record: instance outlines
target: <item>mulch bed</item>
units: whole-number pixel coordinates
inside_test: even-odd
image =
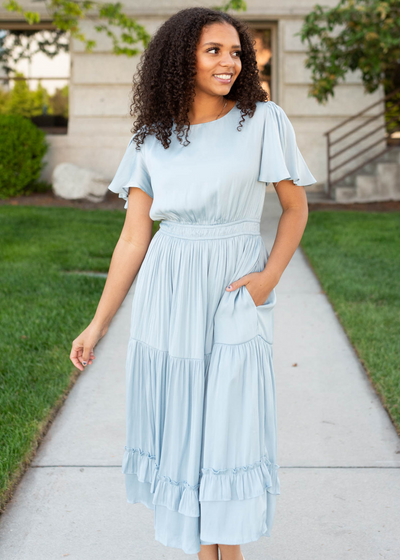
[[[12,197],[6,200],[0,200],[0,205],[8,205],[21,206],[30,205],[37,206],[48,206],[69,207],[78,208],[86,210],[99,209],[108,210],[112,210],[116,209],[125,211],[124,206],[125,202],[117,194],[110,191],[107,192],[105,198],[102,202],[91,202],[83,199],[77,200],[68,200],[55,196],[52,191],[34,194],[27,196]]]
[[[34,194],[27,196],[13,197],[6,200],[0,200],[0,205],[20,205],[51,206],[72,207],[86,210],[97,209],[112,210],[116,209],[120,210],[124,210],[124,202],[117,194],[110,191],[107,192],[105,198],[102,202],[92,202],[85,200],[68,200],[57,197],[50,191],[50,192]],[[379,202],[353,203],[340,204],[332,202],[308,202],[309,212],[322,210],[335,211],[344,211],[381,212],[400,212],[400,201],[381,201]]]
[[[400,201],[382,201],[378,202],[358,203],[346,203],[346,204],[318,202],[313,203],[309,202],[308,205],[310,212],[315,211],[351,211],[374,212],[400,212]]]

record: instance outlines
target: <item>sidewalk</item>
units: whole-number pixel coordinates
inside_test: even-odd
[[[298,248],[276,289],[274,360],[278,403],[278,460],[281,485],[272,536],[242,546],[246,560],[356,560],[399,559],[400,552],[400,442],[387,414],[373,390],[335,314],[300,249]],[[153,512],[141,504],[126,503],[124,476],[121,472],[122,453],[125,443],[125,361],[134,284],[114,319],[106,336],[97,346],[95,363],[82,373],[40,447],[33,463],[23,478],[0,520],[0,556],[9,560],[53,560],[67,558],[78,560],[176,560],[197,557],[166,547],[154,540]],[[281,210],[276,193],[267,193],[262,223],[262,232],[268,251],[272,246]]]

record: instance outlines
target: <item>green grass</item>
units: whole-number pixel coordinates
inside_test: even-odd
[[[328,297],[370,377],[371,381],[400,434],[400,368],[399,364],[400,348],[400,213],[367,213],[347,211],[319,211],[310,213],[308,223],[301,244]]]
[[[44,428],[68,391],[77,373],[69,359],[72,341],[92,319],[105,282],[103,278],[64,274],[65,269],[106,272],[125,217],[124,211],[87,211],[71,208],[16,207],[0,206],[0,449],[0,510],[4,507],[13,486],[33,454]],[[310,213],[302,245],[325,290],[395,424],[400,429],[400,370],[398,361],[400,341],[400,214],[348,212],[320,212]]]
[[[89,323],[93,317],[106,279],[64,273],[65,270],[77,270],[107,272],[112,254],[125,218],[125,211],[87,211],[71,208],[48,208],[29,206],[18,207],[6,205],[0,207],[0,446],[0,511],[2,510],[21,474],[34,453],[42,433],[55,411],[61,404],[79,373],[69,359],[72,341]]]

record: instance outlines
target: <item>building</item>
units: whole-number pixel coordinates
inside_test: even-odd
[[[254,29],[259,53],[260,71],[272,99],[285,110],[295,129],[300,150],[318,182],[306,190],[323,192],[327,191],[327,147],[326,132],[371,104],[382,99],[382,91],[366,94],[358,72],[349,74],[345,82],[336,88],[334,97],[323,106],[307,94],[311,72],[304,67],[306,47],[295,34],[300,30],[304,16],[313,9],[314,0],[282,0],[278,2],[267,2],[263,0],[247,0],[247,12],[232,13],[235,17],[245,20]],[[62,162],[68,162],[103,173],[107,180],[112,179],[130,137],[133,119],[129,115],[131,82],[139,56],[131,58],[111,54],[111,40],[104,34],[97,33],[93,27],[95,22],[85,21],[83,27],[86,37],[95,39],[97,44],[92,53],[85,52],[83,42],[71,40],[70,98],[68,134],[48,134],[51,145],[44,177],[50,181],[52,171],[56,165]],[[170,16],[178,10],[200,3],[181,0],[154,0],[150,3],[137,0],[126,0],[124,4],[125,13],[137,19],[152,34]],[[10,21],[10,13],[1,8],[0,18],[6,26]],[[347,149],[342,159],[349,159],[355,148]],[[200,4],[211,7],[216,3],[205,1]],[[37,3],[30,4],[32,10],[37,10]],[[326,3],[333,6],[338,2],[330,0]],[[19,16],[12,14],[16,24]],[[379,105],[372,111],[378,114]],[[384,133],[382,129],[378,134],[383,138]]]

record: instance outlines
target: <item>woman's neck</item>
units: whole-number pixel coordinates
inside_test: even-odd
[[[210,98],[203,100],[199,99],[193,102],[192,106],[188,114],[189,120],[191,125],[205,123],[220,118],[230,111],[235,103],[235,100],[227,100],[222,96],[214,98],[210,101]]]

